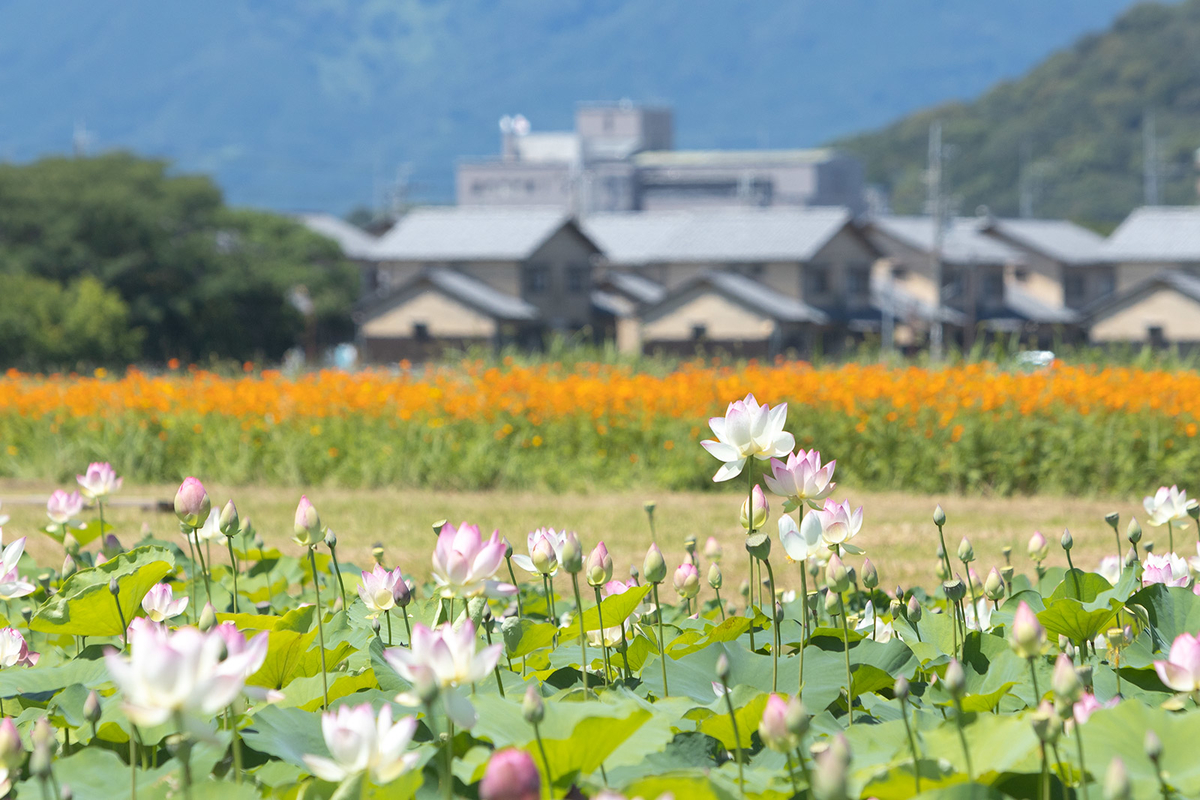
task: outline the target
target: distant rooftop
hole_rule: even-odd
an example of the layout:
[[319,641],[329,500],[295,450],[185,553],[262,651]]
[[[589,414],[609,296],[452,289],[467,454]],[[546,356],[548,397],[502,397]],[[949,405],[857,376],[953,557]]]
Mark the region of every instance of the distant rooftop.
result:
[[774,165],[789,164],[812,164],[830,160],[838,154],[833,148],[812,148],[807,149],[755,150],[663,150],[642,152],[633,157],[634,164],[641,167],[661,167],[665,168],[695,166],[729,167],[770,164]]
[[[985,265],[1021,263],[1026,260],[1023,254],[1014,248],[980,232],[977,218],[958,218],[947,221],[942,244],[942,260],[947,263],[966,265]],[[881,234],[924,253],[931,253],[934,245],[934,221],[932,217],[899,216],[883,215],[870,219],[870,226]]]
[[407,214],[380,238],[371,252],[374,259],[384,261],[522,260],[530,256],[547,240],[571,220],[567,214],[557,209],[528,208],[447,207],[418,209]]
[[984,231],[990,230],[1028,249],[1065,264],[1083,264],[1096,263],[1101,260],[1105,242],[1104,238],[1092,231],[1066,220],[985,218],[980,224]]
[[1135,210],[1118,226],[1105,243],[1102,256],[1109,262],[1179,263],[1184,262],[1200,262],[1200,206],[1165,207],[1161,206],[1145,206]]
[[353,259],[369,259],[377,242],[376,237],[356,226],[338,217],[325,213],[299,213],[294,217],[311,231],[337,242],[346,257]]

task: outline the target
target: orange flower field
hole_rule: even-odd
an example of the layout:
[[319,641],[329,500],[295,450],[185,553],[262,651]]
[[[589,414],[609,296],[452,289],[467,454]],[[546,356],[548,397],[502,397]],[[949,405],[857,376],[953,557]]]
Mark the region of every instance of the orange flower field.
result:
[[1182,480],[1200,468],[1200,376],[1193,372],[1056,366],[1035,372],[1016,372],[981,363],[935,369],[851,364],[817,368],[796,362],[735,367],[697,363],[658,373],[607,364],[503,366],[469,363],[412,370],[325,371],[290,377],[273,370],[228,377],[193,369],[152,375],[130,369],[124,376],[38,376],[10,373],[0,380],[0,475],[61,479],[78,461],[104,457],[137,479],[164,480],[191,473],[219,474],[224,480],[283,483],[325,481],[348,485],[425,485],[470,488],[529,485],[561,488],[650,484],[672,488],[697,488],[710,484],[710,466],[696,442],[708,433],[697,421],[723,412],[728,398],[752,392],[763,402],[789,403],[789,426],[801,445],[837,454],[841,476],[862,485],[911,488],[1086,492],[1139,490],[1150,482]]

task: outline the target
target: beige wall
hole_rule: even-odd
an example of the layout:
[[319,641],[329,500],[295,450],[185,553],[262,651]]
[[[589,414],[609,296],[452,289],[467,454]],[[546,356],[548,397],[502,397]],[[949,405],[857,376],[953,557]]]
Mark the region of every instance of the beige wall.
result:
[[1122,341],[1139,342],[1148,340],[1147,328],[1160,326],[1167,342],[1200,342],[1200,303],[1169,288],[1164,287],[1153,292],[1140,301],[1117,311],[1097,321],[1091,328],[1090,337],[1093,342],[1109,342]]
[[693,339],[693,326],[702,325],[706,326],[706,337],[715,340],[763,340],[770,336],[775,327],[775,322],[750,311],[707,288],[700,287],[690,297],[686,297],[673,309],[651,321],[644,322],[642,328],[642,338],[647,341],[676,341]]
[[[1062,277],[1062,269],[1058,263],[1032,251],[1022,250],[1026,264],[1009,266],[1005,270],[1005,284],[1016,286],[1036,299],[1054,308],[1064,307],[1064,299]],[[1026,279],[1021,280],[1019,275],[1023,273]]]
[[641,322],[635,317],[617,317],[616,324],[616,344],[619,353],[636,354],[641,353],[642,343],[642,337]]
[[368,338],[405,338],[413,336],[414,324],[422,323],[426,325],[430,336],[434,338],[489,338],[496,331],[493,319],[431,289],[419,293],[404,303],[365,323],[362,327],[362,334]]

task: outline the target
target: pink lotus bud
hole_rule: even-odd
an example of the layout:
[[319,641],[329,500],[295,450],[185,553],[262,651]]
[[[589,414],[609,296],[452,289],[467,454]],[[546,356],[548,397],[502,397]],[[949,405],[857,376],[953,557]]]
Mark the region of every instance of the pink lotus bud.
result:
[[1033,658],[1041,654],[1046,638],[1045,630],[1028,604],[1021,600],[1014,616],[1011,633],[1011,644],[1018,655],[1024,658]]
[[[769,514],[769,507],[761,486],[755,485],[751,493],[751,497],[743,501],[740,516],[740,520],[742,527],[748,530],[761,530],[767,522]],[[750,519],[750,506],[752,500],[753,510],[753,520]]]
[[294,524],[294,541],[303,546],[310,546],[321,541],[321,521],[315,508],[305,494],[300,500],[295,513]]
[[768,698],[758,730],[760,738],[767,747],[777,752],[784,753],[791,753],[799,744],[799,737],[791,732],[788,722],[789,705],[780,695],[772,693]]
[[531,553],[531,559],[537,571],[545,576],[555,571],[557,564],[557,556],[553,544],[548,537],[543,535],[538,538]]
[[175,513],[182,523],[194,529],[200,527],[208,516],[211,509],[211,502],[202,483],[196,477],[187,477],[180,486],[175,497],[174,504]]
[[697,568],[692,563],[684,563],[678,567],[674,574],[673,581],[676,591],[682,598],[689,599],[696,596],[700,588],[700,581]]
[[1072,660],[1065,654],[1060,654],[1057,658],[1052,680],[1052,687],[1056,698],[1066,703],[1073,703],[1078,700],[1083,688],[1079,680]]
[[667,568],[661,551],[656,544],[651,544],[644,559],[642,572],[643,576],[648,583],[661,583],[666,577]]
[[479,787],[479,800],[540,800],[541,785],[539,772],[532,758],[527,752],[513,748],[508,748],[494,752],[489,761]]
[[0,723],[0,763],[8,767],[9,771],[15,771],[20,765],[24,752],[22,741],[12,718],[6,717]]
[[613,572],[613,561],[603,541],[600,541],[590,554],[585,567],[587,580],[591,586],[601,586],[611,580]]
[[714,562],[719,562],[723,554],[722,548],[720,542],[713,536],[709,536],[706,542],[704,550],[704,554],[707,559]]
[[838,594],[848,591],[850,583],[848,573],[843,563],[837,554],[833,552],[828,561],[826,567],[826,584],[828,589],[832,592]]
[[1049,551],[1049,544],[1043,535],[1036,530],[1028,542],[1027,550],[1029,557],[1033,560],[1040,563],[1048,557]]

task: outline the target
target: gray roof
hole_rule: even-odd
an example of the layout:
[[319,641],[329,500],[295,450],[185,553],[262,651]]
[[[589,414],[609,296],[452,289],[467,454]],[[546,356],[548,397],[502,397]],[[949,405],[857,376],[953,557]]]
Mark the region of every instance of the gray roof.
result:
[[638,274],[623,272],[609,272],[602,281],[609,284],[619,292],[641,303],[651,304],[660,301],[666,293],[665,287],[655,281]]
[[440,268],[427,268],[412,279],[384,295],[376,296],[366,302],[361,315],[362,321],[373,319],[403,303],[421,287],[431,286],[448,296],[495,319],[510,321],[535,321],[539,315],[538,309],[521,298],[504,293],[479,280],[452,269]]
[[599,290],[593,290],[590,294],[590,301],[595,308],[618,317],[626,317],[633,316],[636,310],[636,305],[633,301],[621,294]]
[[335,241],[341,248],[344,255],[348,258],[362,260],[369,259],[377,242],[377,238],[353,224],[327,213],[300,213],[294,217],[311,231]]
[[582,220],[583,229],[612,263],[632,266],[654,263],[750,263],[772,261],[808,261],[852,220],[850,212],[843,208],[785,208],[644,212],[590,215]]
[[644,312],[642,316],[647,316],[695,288],[707,284],[728,298],[763,315],[782,322],[825,324],[829,322],[829,318],[824,312],[801,301],[781,294],[776,290],[752,279],[734,272],[713,270],[706,272],[679,285],[654,306]]
[[[967,266],[1023,263],[1026,259],[1018,250],[980,231],[977,218],[960,218],[949,219],[945,228],[942,249],[942,260],[947,263]],[[934,222],[932,217],[882,215],[871,219],[868,227],[875,235],[869,236],[884,252],[889,254],[888,238],[924,253],[931,253],[934,242]]]
[[1082,314],[1091,321],[1125,307],[1156,289],[1165,287],[1173,289],[1200,303],[1200,277],[1185,273],[1179,270],[1164,270],[1137,283],[1125,290],[1098,300],[1084,309]]
[[561,210],[541,208],[496,208],[449,207],[416,209],[407,214],[379,239],[372,252],[375,259],[383,261],[457,261],[486,260],[509,261],[526,259],[565,225],[571,224],[571,218]]
[[1200,206],[1178,207],[1146,206],[1134,210],[1114,231],[1107,240],[1102,253],[1105,260],[1110,262],[1165,263],[1200,262]]
[[1080,321],[1080,314],[1073,309],[1048,305],[1020,288],[1011,285],[1005,287],[1005,306],[1015,314],[1031,322],[1046,324],[1074,324]]
[[985,218],[981,223],[981,229],[1004,238],[1020,247],[1036,252],[1063,264],[1093,264],[1101,261],[1105,239],[1094,232],[1066,220],[1040,219],[1017,219]]

